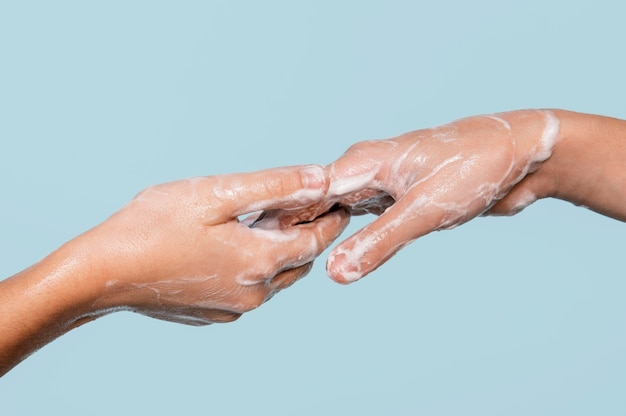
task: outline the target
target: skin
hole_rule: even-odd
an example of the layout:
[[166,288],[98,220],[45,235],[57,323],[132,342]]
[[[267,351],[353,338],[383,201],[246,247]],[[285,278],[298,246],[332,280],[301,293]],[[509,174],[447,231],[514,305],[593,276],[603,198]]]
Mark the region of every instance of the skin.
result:
[[[353,214],[373,213],[379,215],[375,220],[342,242],[331,251],[327,263],[329,277],[340,283],[351,283],[372,272],[405,246],[420,237],[431,232],[455,227],[479,215],[514,215],[539,198],[553,197],[569,201],[622,221],[626,220],[626,176],[623,169],[626,156],[626,121],[605,117],[558,110],[525,110],[493,115],[466,118],[437,128],[415,131],[387,140],[364,141],[356,144],[329,166],[331,184],[325,201],[315,207],[304,210],[305,215],[312,216],[337,203],[351,208]],[[294,223],[298,217],[297,213],[289,212],[282,215],[282,223]]]
[[[373,213],[379,217],[334,248],[327,261],[327,272],[336,282],[351,283],[372,272],[410,242],[432,231],[453,228],[479,215],[513,215],[538,199],[553,196],[626,222],[626,176],[623,169],[626,158],[626,120],[555,110],[526,110],[500,114],[470,117],[439,127],[407,133],[393,139],[358,142],[325,169],[318,166],[275,169],[256,173],[191,179],[149,188],[105,222],[61,247],[36,265],[0,283],[0,375],[5,372],[35,350],[78,325],[116,310],[132,310],[152,317],[194,325],[233,321],[305,275],[314,259],[347,226],[347,211],[331,208],[343,205],[354,215]],[[239,215],[262,211],[240,222]]]
[[329,176],[323,166],[281,168],[251,173],[195,178],[150,187],[139,194],[127,205],[101,224],[63,245],[40,262],[0,283],[0,375],[5,373],[34,351],[77,326],[114,311],[129,310],[155,318],[192,325],[235,321],[242,314],[258,307],[279,291],[288,287],[309,272],[313,260],[338,236],[348,223],[349,216],[344,209],[336,209],[305,224],[282,227],[260,221],[250,228],[255,216],[239,222],[239,216],[258,211],[278,208],[295,209],[319,202],[328,192]]

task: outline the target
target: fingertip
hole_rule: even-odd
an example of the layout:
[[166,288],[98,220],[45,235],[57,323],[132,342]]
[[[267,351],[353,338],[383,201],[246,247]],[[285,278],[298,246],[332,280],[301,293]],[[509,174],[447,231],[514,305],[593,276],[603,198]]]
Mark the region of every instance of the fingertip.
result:
[[337,283],[346,285],[361,279],[365,275],[362,271],[359,263],[353,259],[350,252],[343,249],[341,245],[333,250],[328,257],[326,264],[326,272],[331,279]]

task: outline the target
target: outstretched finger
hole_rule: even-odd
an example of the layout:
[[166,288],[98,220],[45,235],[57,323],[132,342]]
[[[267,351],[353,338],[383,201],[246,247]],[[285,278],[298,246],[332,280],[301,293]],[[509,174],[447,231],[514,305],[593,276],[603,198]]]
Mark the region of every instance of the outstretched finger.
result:
[[416,239],[433,231],[453,227],[479,214],[485,208],[481,206],[482,201],[478,200],[467,203],[456,203],[452,197],[459,189],[440,187],[435,183],[426,182],[419,187],[414,187],[376,219],[333,249],[327,261],[327,272],[332,279],[340,283],[352,283],[376,269],[401,249]]
[[360,279],[377,268],[403,247],[418,237],[420,232],[415,228],[418,218],[410,218],[406,200],[400,200],[372,222],[342,242],[332,250],[327,260],[327,273],[334,281],[344,284],[350,283]]

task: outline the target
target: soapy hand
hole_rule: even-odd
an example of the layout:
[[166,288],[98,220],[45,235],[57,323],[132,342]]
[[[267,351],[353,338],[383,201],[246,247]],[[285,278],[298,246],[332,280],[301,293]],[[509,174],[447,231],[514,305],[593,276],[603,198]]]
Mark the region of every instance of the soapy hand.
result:
[[286,227],[249,227],[250,220],[239,221],[238,216],[258,211],[280,207],[284,209],[297,208],[319,201],[327,192],[329,181],[326,171],[320,166],[273,169],[254,173],[195,178],[151,187],[141,193],[125,207],[102,224],[81,237],[90,246],[99,247],[98,257],[107,259],[106,273],[102,282],[102,292],[91,306],[93,310],[127,309],[160,319],[196,325],[235,320],[243,313],[256,308],[279,291],[291,285],[310,270],[313,261],[345,228],[349,217],[344,209],[335,210],[308,223]]
[[67,242],[36,264],[0,282],[0,376],[36,350],[74,328],[111,312],[129,310],[160,319],[193,325],[233,321],[242,314],[259,306],[279,291],[291,285],[309,271],[313,260],[335,239],[348,223],[349,216],[345,208],[333,210],[307,223],[284,226],[258,219],[258,212],[280,208],[289,211],[322,201],[329,188],[328,171],[319,165],[298,167],[278,168],[257,172],[194,178],[150,187],[139,194],[128,204],[101,224]]
[[351,208],[353,214],[373,213],[380,214],[378,218],[334,248],[328,257],[327,268],[329,276],[339,283],[348,283],[359,279],[378,267],[410,242],[432,231],[452,228],[482,214],[510,215],[519,211],[539,197],[530,185],[532,174],[551,155],[559,130],[559,120],[551,111],[518,111],[490,116],[472,117],[436,128],[412,132],[388,140],[366,141],[355,144],[340,158],[329,166],[331,184],[325,202],[316,208],[318,213],[337,203]]

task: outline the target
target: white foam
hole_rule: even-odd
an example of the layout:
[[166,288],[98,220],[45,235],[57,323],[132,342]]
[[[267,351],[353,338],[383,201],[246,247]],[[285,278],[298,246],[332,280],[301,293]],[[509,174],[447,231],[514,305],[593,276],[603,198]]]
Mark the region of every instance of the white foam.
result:
[[525,190],[525,191],[521,193],[516,199],[513,204],[511,211],[506,215],[513,215],[518,213],[537,200],[537,196],[529,190]]
[[[509,140],[512,147],[491,157],[481,154],[465,156],[462,150],[431,168],[425,159],[411,166],[409,171],[403,169],[420,142],[419,138],[401,155],[396,157],[392,165],[390,179],[400,184],[397,197],[402,197],[412,190],[424,188],[429,193],[418,195],[405,210],[376,230],[375,234],[368,229],[363,230],[335,248],[329,256],[327,263],[328,274],[349,283],[363,277],[366,257],[372,257],[371,250],[380,250],[378,243],[388,235],[398,232],[399,227],[414,226],[416,217],[436,212],[441,214],[440,224],[429,224],[430,230],[415,230],[415,233],[453,228],[486,211],[536,166],[549,158],[558,138],[560,124],[558,119],[551,111],[541,111],[546,122],[541,135],[528,153],[517,155],[517,142],[510,123],[501,115],[483,116],[496,122],[508,132],[504,138]],[[358,191],[372,184],[376,171],[369,171],[331,184],[332,195],[340,195]],[[434,130],[432,137],[443,143],[459,142],[453,125],[449,131]],[[536,200],[536,195],[529,191],[519,195],[513,210],[517,212]],[[402,241],[385,252],[376,252],[376,261],[383,261],[411,241]],[[442,170],[459,164],[459,168],[451,183],[438,181],[450,179],[450,175],[440,175]],[[368,264],[366,268],[370,270],[379,265]],[[482,164],[486,168],[476,170]],[[508,146],[505,141],[501,146]],[[389,183],[387,187],[396,185]]]
[[543,162],[549,158],[555,145],[559,134],[560,126],[560,120],[550,111],[542,111],[546,119],[546,125],[543,131],[539,146],[535,155],[536,161]]
[[487,115],[483,117],[485,117],[489,118],[495,121],[496,121],[502,125],[509,131],[511,131],[511,125],[504,119],[496,115]]
[[345,195],[349,193],[368,188],[373,182],[379,169],[371,169],[358,175],[351,176],[331,181],[331,183],[326,197],[333,197]]

